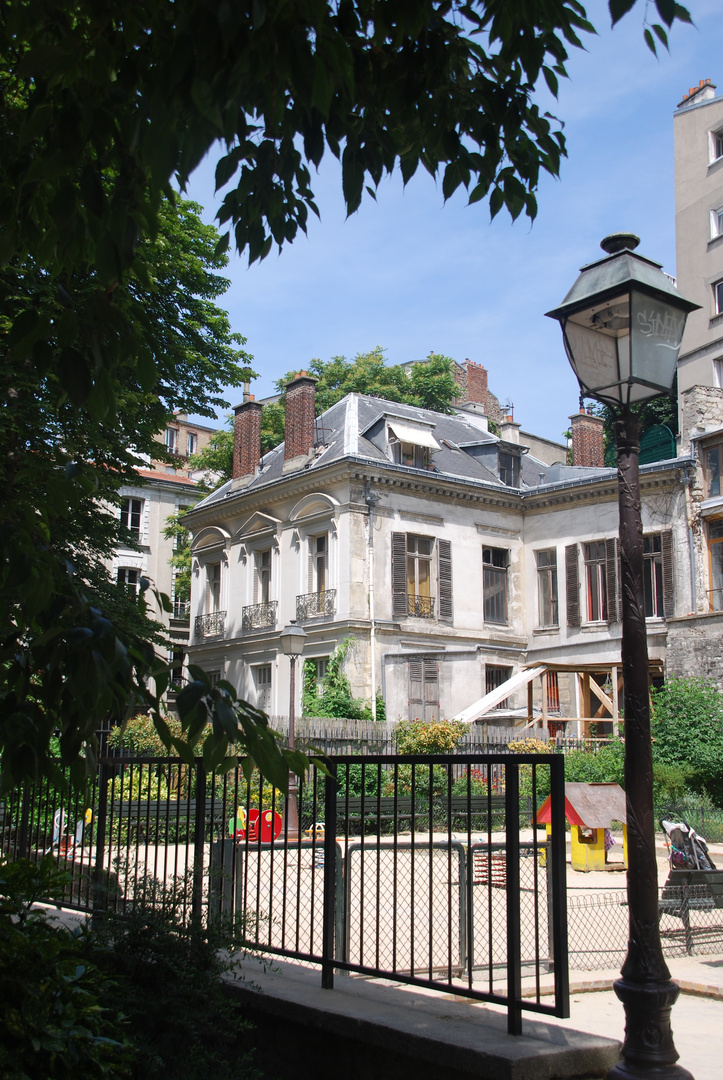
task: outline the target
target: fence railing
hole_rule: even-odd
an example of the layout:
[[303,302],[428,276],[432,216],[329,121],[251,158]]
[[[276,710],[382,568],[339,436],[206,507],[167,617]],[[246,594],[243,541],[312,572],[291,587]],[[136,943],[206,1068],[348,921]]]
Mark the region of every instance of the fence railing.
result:
[[[87,796],[42,785],[16,793],[6,801],[1,830],[4,851],[36,858],[51,850],[70,873],[63,902],[83,910],[124,909],[150,894],[161,904],[170,889],[187,919],[231,918],[249,948],[321,966],[322,985],[332,987],[335,972],[379,976],[507,1006],[509,1031],[520,1033],[522,1009],[564,1017],[568,1009],[563,761],[560,755],[396,757],[341,756],[331,763],[337,780],[314,768],[298,790],[299,836],[291,835],[287,801],[259,776],[247,782],[240,766],[223,775],[207,774],[199,760],[192,767],[173,759],[105,759]],[[550,788],[553,795],[553,840],[536,839],[530,827],[531,809]],[[541,994],[541,979],[552,974],[555,990],[552,1002]]]

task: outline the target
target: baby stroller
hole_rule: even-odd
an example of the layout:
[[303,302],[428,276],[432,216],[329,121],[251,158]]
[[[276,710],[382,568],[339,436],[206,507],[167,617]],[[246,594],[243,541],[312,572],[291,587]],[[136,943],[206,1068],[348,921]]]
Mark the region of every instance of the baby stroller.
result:
[[663,831],[668,851],[670,866],[672,870],[714,870],[715,867],[710,857],[706,843],[685,820],[674,822],[667,820],[661,820],[660,824]]

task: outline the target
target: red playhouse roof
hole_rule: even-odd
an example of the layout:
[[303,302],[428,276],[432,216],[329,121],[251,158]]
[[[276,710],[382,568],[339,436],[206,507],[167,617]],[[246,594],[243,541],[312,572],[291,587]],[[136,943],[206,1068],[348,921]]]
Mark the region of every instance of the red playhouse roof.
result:
[[[617,783],[565,783],[565,815],[570,824],[590,828],[609,828],[613,820],[626,822],[625,792]],[[551,823],[551,799],[549,795],[539,809],[536,817],[537,823]]]

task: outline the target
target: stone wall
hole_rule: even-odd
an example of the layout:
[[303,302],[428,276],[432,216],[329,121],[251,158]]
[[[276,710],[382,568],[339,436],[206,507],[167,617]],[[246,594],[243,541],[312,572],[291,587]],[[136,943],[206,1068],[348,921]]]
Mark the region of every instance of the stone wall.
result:
[[668,640],[666,656],[666,675],[671,676],[698,676],[714,680],[723,691],[723,613],[716,612],[668,620]]

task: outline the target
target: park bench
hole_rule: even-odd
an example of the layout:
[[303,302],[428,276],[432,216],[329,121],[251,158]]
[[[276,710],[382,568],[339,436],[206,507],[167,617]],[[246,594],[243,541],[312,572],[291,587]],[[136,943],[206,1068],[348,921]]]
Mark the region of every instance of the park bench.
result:
[[723,908],[723,870],[684,870],[671,869],[663,887],[659,904],[660,911],[679,917],[684,918],[688,910],[712,910],[716,908]]
[[488,798],[484,793],[480,795],[471,795],[469,799],[465,796],[452,796],[448,799],[442,798],[436,801],[440,816],[446,816],[448,809],[453,819],[463,819],[466,825],[467,818],[473,819],[470,823],[474,827],[473,823],[474,819],[484,818],[486,823],[488,813],[496,814],[504,814],[505,808],[505,794],[492,795]]
[[418,803],[412,814],[412,798],[407,796],[396,797],[377,797],[372,795],[363,798],[359,796],[346,798],[340,795],[337,805],[337,817],[342,822],[346,821],[351,832],[352,825],[361,824],[363,818],[365,825],[381,826],[382,822],[396,822],[398,827],[405,820],[410,826],[414,815],[415,823],[428,821],[428,811],[423,804]]
[[[166,800],[117,800],[107,803],[107,819],[109,827],[116,822],[124,822],[129,825],[130,835],[149,829],[163,828],[167,826],[192,826],[196,819],[198,810],[198,804],[196,799]],[[222,800],[209,800],[205,801],[204,818],[206,823],[211,821],[214,829],[224,827],[224,806]]]

